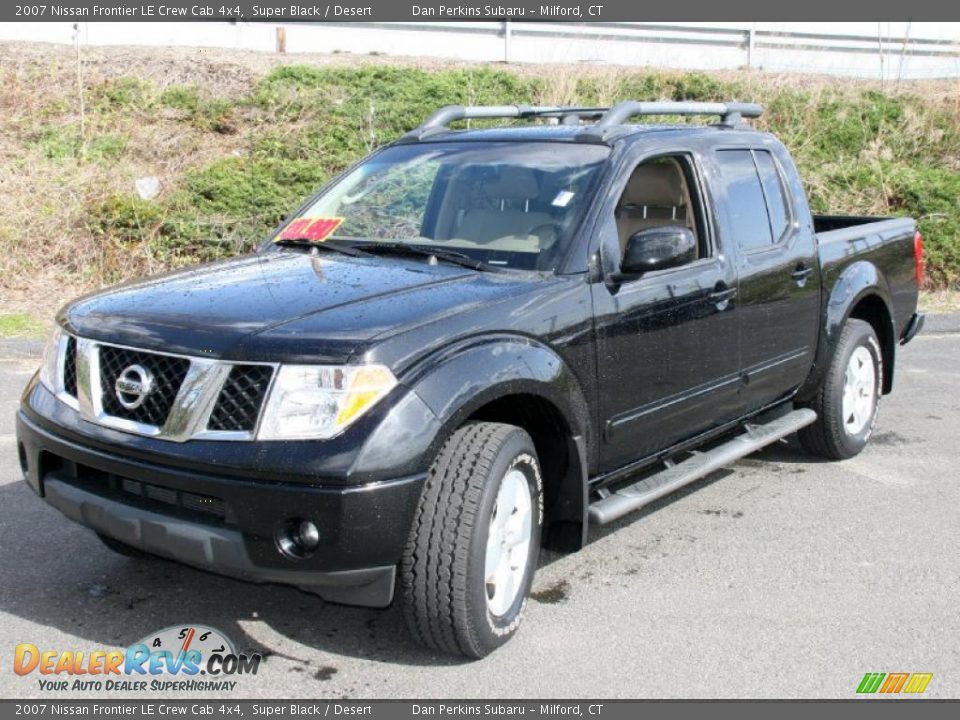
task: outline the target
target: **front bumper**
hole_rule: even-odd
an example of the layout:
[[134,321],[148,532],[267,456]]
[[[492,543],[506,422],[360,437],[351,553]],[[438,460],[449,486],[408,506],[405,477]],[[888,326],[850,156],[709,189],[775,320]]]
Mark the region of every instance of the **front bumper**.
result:
[[[18,448],[27,483],[50,504],[71,519],[143,551],[210,571],[255,582],[275,582],[296,586],[334,602],[375,607],[388,606],[393,596],[395,574],[421,491],[424,475],[350,486],[248,479],[219,473],[215,456],[204,470],[174,467],[124,455],[65,436],[21,410],[17,417]],[[311,520],[320,528],[320,546],[307,558],[292,558],[281,551],[276,540],[278,532],[293,519]]]

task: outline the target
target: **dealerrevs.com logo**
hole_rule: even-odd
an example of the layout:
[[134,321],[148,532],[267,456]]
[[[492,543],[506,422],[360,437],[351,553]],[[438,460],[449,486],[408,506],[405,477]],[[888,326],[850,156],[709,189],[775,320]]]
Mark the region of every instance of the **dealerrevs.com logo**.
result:
[[19,676],[40,675],[37,679],[40,690],[48,692],[67,691],[123,692],[160,691],[233,691],[238,683],[236,676],[257,674],[262,657],[259,653],[237,653],[232,642],[218,630],[202,625],[170,626],[124,649],[94,649],[89,651],[41,649],[30,643],[17,644],[14,655],[14,672]]

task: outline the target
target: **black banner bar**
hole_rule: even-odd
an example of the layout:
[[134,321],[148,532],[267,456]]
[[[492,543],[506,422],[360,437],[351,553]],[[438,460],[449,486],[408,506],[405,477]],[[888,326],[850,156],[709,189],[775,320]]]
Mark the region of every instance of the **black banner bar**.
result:
[[959,702],[951,701],[891,701],[863,700],[841,701],[731,701],[727,702],[685,701],[561,701],[557,700],[523,701],[444,700],[414,701],[220,700],[184,700],[172,701],[146,699],[133,701],[0,701],[0,719],[76,717],[151,719],[156,718],[224,718],[280,720],[353,720],[357,718],[376,720],[421,720],[428,717],[446,720],[475,717],[492,718],[543,718],[549,720],[686,720],[707,715],[719,719],[756,720],[805,718],[868,718],[872,720],[898,720],[904,717],[920,720],[936,720],[956,717]]
[[916,0],[908,5],[892,0],[875,0],[867,6],[851,3],[841,5],[820,0],[809,0],[803,3],[772,3],[767,0],[726,0],[722,3],[704,0],[688,0],[682,3],[644,3],[633,0],[590,0],[583,2],[552,0],[543,3],[526,0],[479,1],[473,0],[418,0],[414,2],[391,0],[352,0],[345,2],[329,2],[274,0],[165,0],[161,2],[130,0],[28,0],[24,2],[0,3],[0,21],[62,22],[67,21],[98,22],[135,21],[330,22],[514,21],[519,22],[560,22],[735,21],[748,22],[764,20],[802,21],[923,20],[943,21],[960,17],[960,4],[929,0]]

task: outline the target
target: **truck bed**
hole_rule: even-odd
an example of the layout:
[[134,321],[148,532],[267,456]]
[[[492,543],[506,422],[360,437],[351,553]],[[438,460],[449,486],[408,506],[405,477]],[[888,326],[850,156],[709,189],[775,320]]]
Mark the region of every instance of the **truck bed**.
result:
[[819,236],[841,230],[849,230],[856,228],[856,233],[862,233],[865,225],[884,224],[892,221],[907,222],[913,222],[908,218],[902,218],[879,216],[857,216],[835,215],[813,215],[814,230]]
[[823,215],[813,215],[813,222],[818,242],[824,287],[833,287],[839,276],[854,263],[870,263],[877,269],[893,311],[897,334],[901,333],[915,310],[918,296],[914,250],[914,237],[917,230],[915,221],[911,218]]

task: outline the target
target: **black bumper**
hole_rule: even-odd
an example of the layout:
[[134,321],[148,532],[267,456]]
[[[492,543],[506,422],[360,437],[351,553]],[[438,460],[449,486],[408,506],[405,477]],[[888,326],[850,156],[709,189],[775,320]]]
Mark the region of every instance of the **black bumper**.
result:
[[[50,504],[71,519],[143,551],[210,571],[256,582],[275,582],[296,586],[334,602],[375,607],[387,606],[392,600],[396,568],[411,524],[423,481],[423,475],[353,486],[341,486],[254,480],[156,464],[85,446],[82,442],[62,437],[20,411],[17,417],[18,448],[27,483]],[[320,546],[311,556],[299,559],[283,554],[276,541],[277,533],[293,519],[312,520],[320,529]]]
[[902,335],[900,343],[903,345],[911,341],[916,335],[920,333],[923,328],[925,321],[925,315],[918,313],[914,313],[906,325]]

